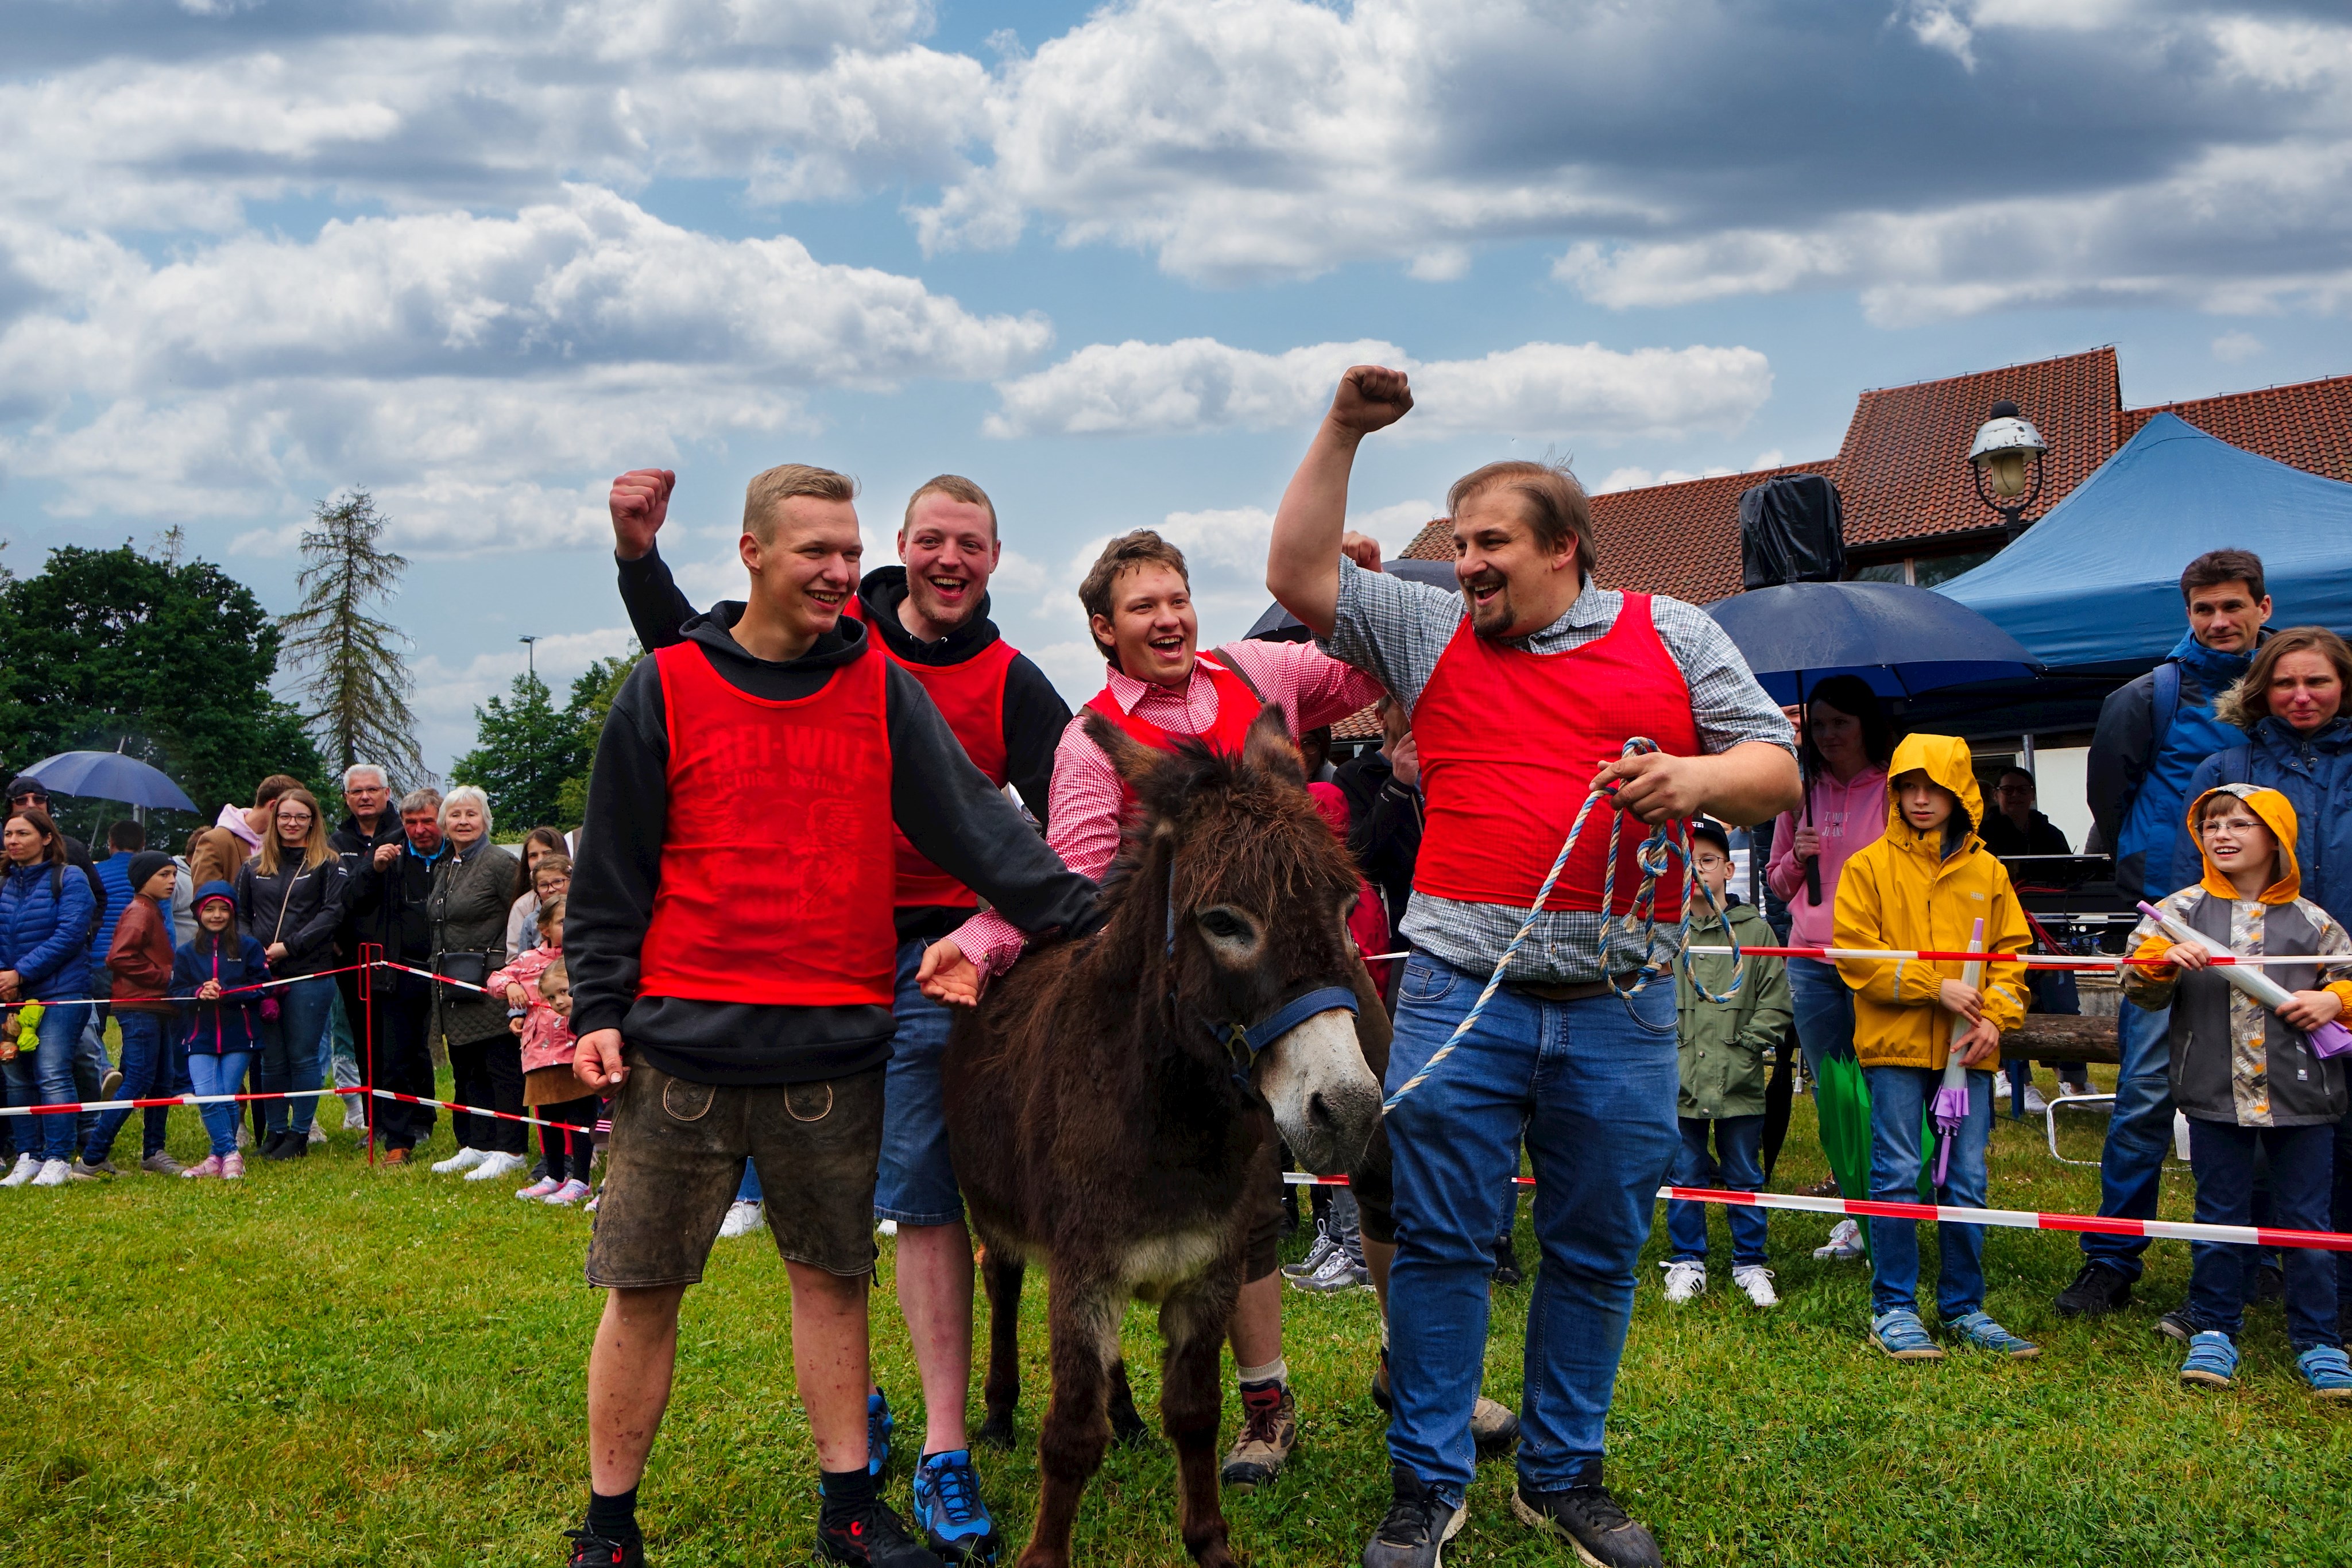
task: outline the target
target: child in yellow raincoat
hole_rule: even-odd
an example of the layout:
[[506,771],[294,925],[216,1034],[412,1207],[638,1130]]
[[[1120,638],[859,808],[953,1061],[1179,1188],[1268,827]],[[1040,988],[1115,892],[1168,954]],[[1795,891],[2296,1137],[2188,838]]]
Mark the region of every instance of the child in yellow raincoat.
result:
[[[1952,1049],[1964,1052],[1969,1110],[1955,1141],[1938,1202],[1954,1207],[1986,1207],[1992,1076],[2002,1029],[2015,1027],[2026,1010],[2022,965],[1989,961],[1979,987],[1964,985],[1960,961],[1840,959],[1840,975],[1855,994],[1854,1045],[1871,1098],[1871,1197],[1885,1201],[1915,1202],[1927,1146],[1922,1128]],[[1901,741],[1889,766],[1887,831],[1849,860],[1837,884],[1833,939],[1837,948],[1954,952],[1967,949],[1976,921],[1982,919],[1985,951],[2014,954],[2029,946],[2029,931],[2007,873],[1975,833],[1984,810],[1967,744],[1948,736],[1914,735]],[[1916,1221],[1874,1218],[1869,1222],[1873,1270],[1872,1340],[1897,1360],[1937,1360],[1944,1355],[1917,1312],[1918,1241]],[[1983,1311],[1982,1226],[1938,1226],[1937,1306],[1943,1323],[1969,1345],[2018,1360],[2039,1354],[2038,1347],[2011,1333]]]

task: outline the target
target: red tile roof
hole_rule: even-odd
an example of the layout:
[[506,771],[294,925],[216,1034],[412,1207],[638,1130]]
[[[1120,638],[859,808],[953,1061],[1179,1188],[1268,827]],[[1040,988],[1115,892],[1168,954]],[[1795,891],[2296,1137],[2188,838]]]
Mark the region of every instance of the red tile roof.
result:
[[[1739,591],[1741,578],[1737,507],[1747,488],[1776,476],[1811,471],[1831,476],[1841,493],[1849,552],[1865,561],[1931,541],[1959,541],[2000,527],[2000,518],[1978,498],[1965,456],[1975,432],[1997,400],[2014,401],[2049,443],[2042,490],[2029,513],[2037,518],[2069,493],[2158,412],[2169,412],[2225,441],[2313,473],[2352,483],[2352,375],[2134,410],[2121,408],[2117,354],[2105,346],[2084,353],[1862,393],[1837,456],[1819,461],[1593,496],[1601,584],[1706,602]],[[1443,517],[1425,525],[1404,553],[1419,559],[1451,559],[1450,526]]]
[[2223,441],[2304,470],[2341,481],[2352,482],[2352,375],[2124,411],[2117,415],[2116,446],[2127,442],[2155,413],[2169,413]]

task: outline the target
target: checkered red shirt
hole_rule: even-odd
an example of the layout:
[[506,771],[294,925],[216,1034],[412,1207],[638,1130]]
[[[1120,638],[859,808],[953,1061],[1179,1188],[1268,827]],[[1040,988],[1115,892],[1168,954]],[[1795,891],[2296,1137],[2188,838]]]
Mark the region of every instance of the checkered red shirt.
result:
[[[1072,870],[1099,881],[1118,849],[1123,788],[1107,755],[1083,732],[1084,709],[1071,720],[1058,744],[1049,796],[1047,841]],[[1269,704],[1281,709],[1292,737],[1345,717],[1381,697],[1383,689],[1372,676],[1339,661],[1311,643],[1249,641],[1221,649]],[[1107,690],[1122,709],[1176,735],[1204,735],[1217,721],[1218,695],[1211,676],[1197,664],[1183,692],[1133,678],[1115,668],[1108,670]],[[982,911],[952,934],[959,947],[987,979],[1009,967],[1026,944],[1023,933],[992,911]]]

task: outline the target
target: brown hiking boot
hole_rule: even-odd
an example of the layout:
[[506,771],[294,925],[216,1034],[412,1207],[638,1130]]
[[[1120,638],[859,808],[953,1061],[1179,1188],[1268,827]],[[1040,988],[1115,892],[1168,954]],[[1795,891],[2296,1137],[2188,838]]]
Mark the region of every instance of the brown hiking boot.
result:
[[[1475,1400],[1470,1424],[1476,1459],[1480,1462],[1510,1455],[1518,1447],[1522,1428],[1517,1416],[1505,1406],[1481,1394]],[[1393,1407],[1390,1391],[1388,1353],[1383,1347],[1372,1384],[1371,1396],[1378,1407],[1385,1413]]]
[[1298,1432],[1295,1397],[1286,1385],[1277,1383],[1243,1385],[1244,1427],[1222,1465],[1221,1480],[1224,1486],[1247,1490],[1272,1481],[1296,1446]]

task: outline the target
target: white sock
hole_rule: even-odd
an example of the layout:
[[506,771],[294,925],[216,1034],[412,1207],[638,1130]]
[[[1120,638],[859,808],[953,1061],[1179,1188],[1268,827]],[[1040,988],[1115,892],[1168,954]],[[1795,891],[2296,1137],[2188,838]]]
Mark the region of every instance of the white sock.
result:
[[1244,1385],[1274,1382],[1287,1387],[1287,1367],[1284,1358],[1278,1356],[1272,1362],[1257,1366],[1237,1368],[1237,1382]]

